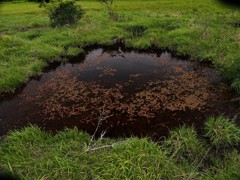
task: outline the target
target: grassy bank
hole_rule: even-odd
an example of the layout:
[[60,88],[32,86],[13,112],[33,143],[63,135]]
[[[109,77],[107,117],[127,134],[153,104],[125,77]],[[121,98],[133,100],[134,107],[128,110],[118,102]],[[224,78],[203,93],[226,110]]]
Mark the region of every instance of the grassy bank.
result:
[[[232,86],[235,90],[240,92],[240,53],[239,48],[240,28],[235,26],[240,22],[240,13],[238,9],[224,7],[213,0],[150,0],[146,1],[136,0],[119,0],[114,3],[114,10],[117,14],[116,21],[110,20],[106,11],[97,1],[78,1],[85,11],[85,15],[76,26],[56,28],[50,27],[48,18],[43,8],[39,8],[39,4],[26,2],[18,3],[0,3],[0,93],[4,92],[13,91],[28,80],[32,75],[40,75],[49,62],[56,61],[67,62],[66,56],[74,56],[84,51],[84,47],[97,44],[104,45],[114,45],[119,39],[124,40],[126,47],[141,49],[147,49],[154,46],[160,49],[168,49],[175,52],[179,55],[189,56],[190,60],[211,61],[215,67]],[[240,157],[239,153],[240,129],[227,119],[221,117],[217,118],[210,118],[205,125],[203,136],[199,137],[193,128],[183,127],[170,133],[169,138],[158,143],[146,138],[112,139],[95,139],[87,134],[74,129],[68,129],[55,135],[42,131],[36,127],[29,127],[19,131],[12,132],[7,136],[0,139],[0,174],[4,172],[27,179],[146,179],[240,179]],[[144,29],[141,34],[135,33],[137,29]]]
[[[110,20],[106,11],[97,1],[82,1],[78,2],[85,9],[85,14],[82,20],[74,27],[50,28],[48,18],[43,8],[39,8],[37,3],[2,3],[0,13],[0,92],[15,90],[20,84],[24,83],[33,75],[40,74],[49,61],[65,61],[59,57],[66,55],[75,55],[83,51],[83,48],[87,45],[99,44],[108,45],[114,44],[118,38],[123,38],[127,46],[142,49],[150,48],[153,45],[159,48],[167,48],[176,52],[181,55],[187,55],[193,60],[210,60],[215,66],[233,86],[236,90],[240,90],[240,57],[239,48],[240,28],[234,27],[234,23],[238,23],[240,18],[239,10],[221,6],[214,0],[164,0],[160,1],[154,0],[146,1],[121,0],[114,2],[114,9],[118,15],[117,21]],[[142,25],[147,30],[140,36],[135,38],[133,29],[140,25]]]
[[145,138],[140,139],[136,138],[122,139],[115,140],[102,138],[98,139],[93,139],[87,134],[80,132],[76,129],[68,129],[55,135],[44,132],[35,127],[28,127],[21,131],[17,131],[13,132],[3,139],[0,144],[0,170],[7,172],[11,175],[16,175],[21,178],[28,179],[239,179],[240,157],[236,149],[240,139],[240,129],[230,121],[222,117],[217,118],[210,118],[205,125],[205,135],[199,138],[193,127],[183,127],[177,130],[170,132],[170,136],[165,140],[157,143]]

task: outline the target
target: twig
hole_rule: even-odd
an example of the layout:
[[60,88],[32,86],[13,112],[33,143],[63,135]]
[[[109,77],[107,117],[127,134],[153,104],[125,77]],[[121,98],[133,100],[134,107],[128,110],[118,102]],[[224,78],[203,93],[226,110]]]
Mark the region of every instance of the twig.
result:
[[100,114],[100,115],[97,126],[94,133],[91,138],[91,141],[93,141],[93,139],[94,139],[97,132],[101,124],[101,123],[105,118],[104,117],[105,107],[103,107],[103,109],[101,113]]
[[[88,145],[86,152],[90,151],[92,146],[95,146],[97,142],[97,140],[93,145],[92,143],[100,126],[102,121],[105,120],[104,114],[105,112],[105,107],[104,106],[102,112],[101,112],[99,117],[98,119],[98,123],[94,133],[93,134]],[[101,140],[102,140],[106,133],[106,131],[103,131],[101,134],[100,138],[98,139]]]
[[129,140],[125,140],[125,141],[118,142],[108,145],[106,145],[94,148],[88,149],[85,151],[88,152],[94,151],[106,148],[112,148],[117,145],[122,144],[128,141]]

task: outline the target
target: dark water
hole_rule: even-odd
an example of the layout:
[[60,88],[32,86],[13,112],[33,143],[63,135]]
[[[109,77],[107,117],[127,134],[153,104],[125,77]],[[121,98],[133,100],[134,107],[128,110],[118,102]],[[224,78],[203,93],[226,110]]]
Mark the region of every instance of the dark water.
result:
[[84,57],[80,57],[73,59],[71,63],[63,64],[51,69],[39,78],[30,80],[20,93],[10,96],[2,97],[2,101],[0,101],[0,135],[3,135],[12,130],[21,128],[30,124],[35,124],[43,129],[52,131],[61,130],[65,127],[72,127],[77,126],[80,130],[84,130],[90,133],[94,132],[101,116],[102,119],[101,124],[98,132],[106,131],[108,137],[129,136],[133,135],[142,136],[149,136],[157,138],[163,135],[167,135],[168,130],[179,126],[183,124],[194,125],[200,130],[207,117],[213,115],[228,115],[232,117],[236,114],[239,107],[235,102],[225,102],[234,98],[234,94],[230,90],[221,80],[220,76],[206,65],[201,65],[198,63],[176,59],[166,52],[148,54],[131,51],[125,52],[118,50],[106,51],[100,48],[88,52]]

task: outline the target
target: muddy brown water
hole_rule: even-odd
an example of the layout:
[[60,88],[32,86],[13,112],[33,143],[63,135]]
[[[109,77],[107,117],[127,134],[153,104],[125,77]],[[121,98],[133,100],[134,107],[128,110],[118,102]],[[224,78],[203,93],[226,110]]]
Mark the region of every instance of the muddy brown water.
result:
[[222,82],[221,77],[213,70],[209,66],[172,57],[168,52],[148,53],[133,51],[122,51],[121,48],[112,50],[107,50],[103,48],[98,48],[89,51],[83,56],[76,57],[69,62],[50,69],[40,77],[30,80],[22,90],[15,94],[1,97],[0,106],[0,135],[4,135],[11,130],[19,129],[30,124],[35,124],[43,129],[55,132],[63,129],[67,127],[71,128],[75,126],[91,134],[95,131],[100,118],[102,119],[98,130],[98,135],[105,130],[108,137],[149,136],[154,138],[158,138],[168,134],[169,130],[184,124],[196,126],[198,130],[201,130],[203,124],[208,116],[219,115],[227,115],[231,117],[235,116],[239,108],[239,104],[235,102],[226,102],[236,97],[228,86]]

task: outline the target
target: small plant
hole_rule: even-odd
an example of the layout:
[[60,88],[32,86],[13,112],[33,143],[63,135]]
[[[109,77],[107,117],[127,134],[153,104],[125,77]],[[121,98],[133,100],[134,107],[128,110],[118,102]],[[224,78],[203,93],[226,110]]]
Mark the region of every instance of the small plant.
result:
[[203,145],[201,141],[197,138],[197,134],[193,127],[186,127],[184,126],[174,131],[170,131],[170,135],[168,139],[166,140],[165,145],[170,151],[173,157],[177,158],[175,159],[180,159],[185,158],[191,161],[195,160],[198,156],[198,159],[201,159],[203,156],[205,152],[204,146]]
[[116,15],[113,10],[112,6],[113,4],[113,0],[98,0],[99,2],[107,8],[109,15],[112,20],[115,20],[117,16]]
[[216,118],[213,117],[209,118],[207,122],[205,124],[204,131],[205,129],[205,134],[210,140],[211,144],[217,148],[232,146],[237,145],[240,141],[240,128],[235,125],[230,119],[221,116]]
[[129,26],[125,29],[130,33],[131,33],[132,38],[135,38],[142,37],[144,33],[148,28],[146,26],[142,25],[131,25],[133,26]]
[[54,27],[68,25],[73,25],[77,23],[82,17],[84,13],[83,8],[82,10],[81,6],[75,4],[75,1],[71,0],[66,0],[68,1],[53,1],[48,5],[46,6],[52,26]]

